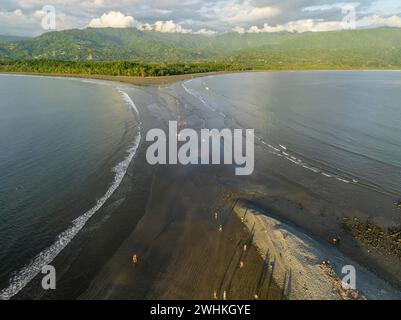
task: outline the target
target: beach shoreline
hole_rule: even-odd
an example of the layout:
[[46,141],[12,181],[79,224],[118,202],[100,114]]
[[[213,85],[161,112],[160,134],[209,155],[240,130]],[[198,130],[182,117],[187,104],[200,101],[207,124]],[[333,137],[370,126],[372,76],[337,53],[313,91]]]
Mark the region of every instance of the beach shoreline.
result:
[[123,83],[138,86],[150,86],[167,85],[192,79],[200,78],[204,77],[225,75],[247,73],[263,73],[286,72],[356,72],[401,72],[401,69],[385,69],[376,68],[368,69],[364,68],[358,69],[335,69],[337,68],[329,69],[287,69],[272,69],[270,70],[256,69],[233,71],[222,71],[198,73],[194,73],[178,75],[161,76],[151,77],[112,76],[108,75],[82,74],[46,73],[24,72],[6,72],[0,71],[0,75],[13,75],[47,77],[82,79],[101,80],[119,83]]
[[[401,292],[348,257],[344,256],[336,247],[317,240],[306,234],[300,229],[277,219],[261,208],[249,202],[238,199],[235,206],[234,211],[248,230],[254,234],[253,242],[261,255],[265,255],[274,272],[272,277],[279,283],[285,283],[284,288],[289,299],[296,300],[401,300]],[[354,270],[356,277],[355,288],[347,287],[347,283],[342,280],[350,270]],[[348,271],[344,273],[344,268]]]
[[[53,292],[47,292],[40,289],[40,276],[35,279],[14,299],[209,299],[214,299],[214,291],[220,300],[226,290],[229,299],[252,299],[260,282],[260,276],[263,272],[264,262],[254,248],[250,247],[247,253],[247,262],[245,268],[238,273],[239,260],[242,253],[242,244],[249,237],[230,210],[231,206],[227,199],[220,199],[220,189],[217,177],[224,167],[215,167],[211,170],[183,167],[158,166],[154,167],[148,165],[145,158],[146,142],[142,142],[135,157],[120,187],[110,199],[88,223],[85,228],[63,252],[55,259],[54,264],[59,273],[58,289]],[[140,110],[142,124],[144,132],[151,127],[163,127],[170,116],[162,110],[150,112],[142,108],[144,102],[158,97],[143,91],[142,97],[136,94],[134,100]],[[284,299],[279,287],[265,274],[263,288],[259,288],[261,299]],[[219,225],[209,207],[205,207],[205,197],[222,211],[220,217],[224,220],[224,232],[220,233],[218,229]],[[132,266],[132,254],[138,254],[138,265]],[[210,191],[199,194],[198,190],[202,187]],[[205,183],[197,181],[206,179]],[[133,92],[127,91],[132,97]],[[188,190],[186,194],[181,190]],[[187,271],[194,268],[193,272]]]
[[[18,72],[0,72],[0,75],[32,76],[45,77],[63,78],[82,79],[86,79],[128,84],[136,86],[166,85],[181,81],[202,77],[217,75],[231,74],[240,73],[246,71],[228,71],[226,72],[223,71],[219,72],[211,72],[190,74],[178,75],[165,76],[153,77],[141,77],[119,76],[98,75],[88,74],[89,75],[81,74],[74,74],[52,73],[40,73]],[[258,72],[256,71],[247,71],[250,72]]]
[[[255,177],[240,178],[232,176],[233,169],[222,166],[213,166],[209,169],[194,166],[162,166],[152,167],[147,164],[145,157],[147,143],[143,141],[120,187],[72,244],[54,260],[56,267],[61,270],[59,289],[54,292],[45,292],[38,288],[39,279],[35,279],[17,299],[33,298],[50,299],[213,299],[215,291],[220,300],[225,290],[229,299],[253,299],[256,292],[261,299],[285,299],[281,286],[265,275],[260,287],[260,278],[266,268],[264,258],[252,245],[245,261],[245,268],[240,271],[238,265],[241,259],[241,247],[249,239],[249,232],[240,223],[232,208],[238,199],[252,200],[258,205],[299,226],[312,234],[322,243],[329,243],[334,236],[341,236],[340,251],[399,287],[401,273],[397,264],[397,258],[387,256],[384,261],[381,252],[365,246],[343,228],[342,219],[346,217],[357,217],[365,221],[374,212],[369,207],[376,201],[388,210],[389,196],[374,196],[373,191],[356,189],[354,185],[345,185],[338,182],[329,183],[324,193],[311,187],[315,184],[315,176],[276,159],[260,145],[256,145],[256,159],[268,159],[268,161],[257,160]],[[200,103],[187,95],[180,85],[180,78],[170,82],[157,82],[155,86],[137,87],[127,87],[126,92],[138,106],[144,133],[151,128],[166,128],[168,120],[186,119],[189,125],[213,123],[220,116],[204,109]],[[138,265],[132,266],[132,254],[138,254]],[[223,234],[219,234],[217,227],[224,224]],[[214,219],[215,211],[220,216],[221,222]],[[375,222],[380,224],[381,215]]]

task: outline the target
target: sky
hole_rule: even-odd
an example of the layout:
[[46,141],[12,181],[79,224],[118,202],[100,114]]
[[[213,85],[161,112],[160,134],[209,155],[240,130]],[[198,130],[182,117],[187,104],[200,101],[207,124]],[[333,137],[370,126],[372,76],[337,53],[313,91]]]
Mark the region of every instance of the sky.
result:
[[[208,35],[233,31],[241,33],[270,32],[289,31],[287,32],[326,31],[344,29],[386,26],[393,27],[401,27],[401,0],[359,0],[342,2],[326,0],[68,0],[0,0],[0,35],[35,36],[51,30],[62,30],[75,28],[98,27],[135,27],[141,30],[153,30],[162,32],[195,33]],[[49,21],[56,21],[52,25]]]

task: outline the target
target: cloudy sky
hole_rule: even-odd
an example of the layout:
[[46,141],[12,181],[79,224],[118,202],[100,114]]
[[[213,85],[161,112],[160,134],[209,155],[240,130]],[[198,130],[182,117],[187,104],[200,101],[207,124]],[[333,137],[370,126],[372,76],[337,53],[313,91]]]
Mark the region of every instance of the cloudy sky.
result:
[[401,0],[359,0],[342,2],[326,0],[68,0],[0,0],[0,34],[9,35],[31,36],[46,32],[43,25],[48,26],[51,16],[44,6],[54,6],[56,14],[56,29],[60,30],[73,28],[98,27],[135,27],[142,30],[155,30],[163,32],[198,33],[209,34],[233,31],[242,33],[247,32],[270,32],[287,31],[294,32],[317,31],[327,31],[354,27],[361,28],[383,26],[401,27]]

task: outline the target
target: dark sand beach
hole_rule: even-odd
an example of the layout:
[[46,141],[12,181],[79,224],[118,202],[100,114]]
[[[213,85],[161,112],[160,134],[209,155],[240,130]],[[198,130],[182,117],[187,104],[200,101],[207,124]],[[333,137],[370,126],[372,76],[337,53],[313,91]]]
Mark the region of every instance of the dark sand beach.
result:
[[219,75],[236,73],[240,73],[245,71],[230,72],[222,71],[215,72],[195,73],[167,76],[149,77],[117,76],[86,74],[62,73],[40,73],[18,72],[9,73],[7,72],[0,72],[2,74],[23,75],[52,77],[71,78],[102,80],[126,83],[137,86],[164,85],[170,84],[179,81],[183,81],[187,79],[191,79],[208,76],[215,75]]
[[[233,170],[224,166],[201,167],[195,166],[149,166],[145,160],[146,143],[143,142],[120,188],[74,240],[54,261],[58,274],[57,290],[48,293],[40,289],[40,278],[33,281],[15,298],[67,299],[213,299],[215,291],[218,298],[222,299],[225,290],[227,299],[253,299],[256,293],[263,299],[284,299],[280,286],[273,282],[266,269],[263,259],[250,244],[247,252],[243,252],[243,245],[250,242],[250,235],[231,211],[237,198],[231,189],[223,187],[220,180],[224,178],[224,172],[231,176]],[[159,89],[150,88],[145,89],[126,89],[140,109],[144,131],[157,127],[165,127],[169,119],[175,119],[178,104],[165,105],[152,91]],[[132,254],[138,254],[138,264],[134,266],[132,262]],[[245,261],[244,269],[239,270],[240,260]],[[223,232],[219,232],[219,224],[223,225]],[[214,212],[218,212],[218,220],[215,220]]]
[[[273,281],[261,255],[251,244],[247,252],[243,253],[243,244],[250,241],[250,233],[232,210],[238,199],[250,201],[323,243],[330,245],[333,237],[341,237],[341,243],[336,247],[343,253],[394,285],[401,287],[400,257],[392,252],[386,252],[378,247],[370,246],[343,226],[346,218],[370,221],[382,229],[399,225],[401,212],[393,210],[393,198],[357,186],[323,178],[280,160],[257,141],[255,151],[255,173],[250,177],[236,177],[231,166],[149,166],[145,157],[147,143],[143,140],[122,184],[112,197],[76,238],[54,261],[58,274],[57,291],[45,292],[40,289],[40,279],[35,279],[15,298],[56,299],[212,299],[215,293],[222,300],[224,290],[228,299],[253,299],[256,293],[260,299],[283,299],[282,285]],[[170,119],[192,128],[232,126],[232,118],[224,117],[204,107],[194,97],[187,94],[179,82],[174,84],[136,88],[126,86],[126,91],[140,110],[143,133],[152,128],[166,128]],[[132,265],[132,254],[138,254],[138,264]],[[238,268],[241,260],[245,262],[243,269]],[[217,230],[221,223],[224,232]],[[213,215],[218,212],[218,221]]]

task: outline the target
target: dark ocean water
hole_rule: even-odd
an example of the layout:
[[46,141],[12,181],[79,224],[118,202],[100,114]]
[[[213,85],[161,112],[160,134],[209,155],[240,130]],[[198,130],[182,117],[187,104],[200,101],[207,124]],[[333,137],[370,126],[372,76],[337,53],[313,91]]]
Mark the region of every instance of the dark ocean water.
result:
[[9,286],[10,276],[14,273],[13,285],[0,292],[0,298],[6,298],[15,293],[37,272],[37,268],[54,258],[77,233],[101,205],[106,196],[113,191],[124,174],[128,163],[135,150],[129,150],[138,139],[138,123],[133,105],[127,95],[110,85],[101,85],[89,81],[13,76],[0,76],[0,290]]
[[203,78],[187,81],[183,86],[187,91],[203,101],[206,106],[223,113],[241,127],[254,128],[259,142],[285,161],[290,161],[294,164],[323,175],[330,179],[337,179],[345,183],[353,183],[397,197],[401,195],[401,72],[332,72],[281,72],[237,74]]
[[[134,154],[140,139],[138,132],[139,124],[135,106],[128,96],[111,85],[102,85],[88,81],[28,77],[0,76],[0,298],[9,298],[21,289],[75,237],[89,219],[104,203],[119,185]],[[251,73],[201,78],[183,82],[184,88],[210,108],[228,118],[238,127],[255,129],[257,143],[286,161],[331,179],[358,185],[397,197],[401,196],[401,72],[281,72],[277,73]]]

